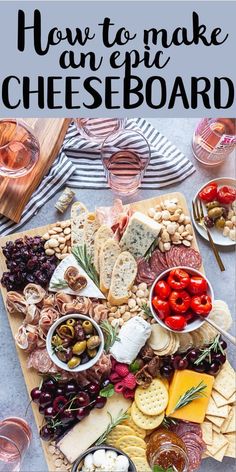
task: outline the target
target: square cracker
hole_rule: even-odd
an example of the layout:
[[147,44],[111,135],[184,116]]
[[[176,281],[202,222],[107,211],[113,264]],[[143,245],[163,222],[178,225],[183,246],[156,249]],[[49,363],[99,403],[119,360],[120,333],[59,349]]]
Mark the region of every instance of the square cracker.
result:
[[236,389],[236,373],[230,365],[229,363],[225,363],[222,369],[217,376],[214,383],[214,389],[224,397],[228,399],[235,393]]
[[225,436],[228,441],[228,447],[226,451],[225,456],[233,458],[236,458],[236,434],[234,433],[228,433],[230,434],[225,434]]
[[232,415],[230,421],[227,426],[225,433],[231,433],[236,432],[236,407],[235,404],[232,408]]
[[212,397],[210,397],[206,413],[208,415],[224,418],[225,418],[228,416],[229,410],[229,406],[227,405],[225,405],[221,407],[217,407],[217,406]]
[[223,459],[225,455],[228,448],[228,444],[227,444],[222,448],[214,455],[214,459],[220,462],[222,462]]
[[210,454],[210,455],[215,457],[215,456],[219,450],[220,451],[226,444],[228,447],[228,441],[224,436],[223,434],[219,434],[213,431],[213,436],[212,445],[207,445],[207,450]]
[[221,427],[225,420],[224,418],[217,417],[210,415],[206,415],[206,419],[207,419],[217,426],[220,427]]
[[212,423],[208,422],[209,421],[204,421],[201,425],[202,433],[204,442],[208,445],[212,445],[213,439],[213,430]]
[[219,393],[215,390],[213,388],[211,395],[217,406],[217,407],[221,407],[226,405],[234,403],[236,400],[236,392],[234,392],[232,396],[227,399],[224,397]]
[[218,432],[216,433],[220,433],[221,432],[221,428],[217,426],[214,424],[212,424],[212,427],[213,431]]
[[[222,434],[223,433],[227,433],[236,431],[235,430],[235,405],[233,408],[232,406],[228,416],[225,420],[221,427]],[[230,430],[227,429],[229,428]]]

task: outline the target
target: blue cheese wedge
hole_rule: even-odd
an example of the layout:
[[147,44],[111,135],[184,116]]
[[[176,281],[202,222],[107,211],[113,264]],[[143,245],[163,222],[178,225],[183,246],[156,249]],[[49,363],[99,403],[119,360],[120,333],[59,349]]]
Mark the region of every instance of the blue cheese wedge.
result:
[[161,229],[161,225],[149,217],[145,215],[140,212],[135,212],[131,217],[128,225],[121,239],[120,244],[121,249],[129,251],[135,258],[139,258],[145,255],[147,251],[151,245],[158,236]]

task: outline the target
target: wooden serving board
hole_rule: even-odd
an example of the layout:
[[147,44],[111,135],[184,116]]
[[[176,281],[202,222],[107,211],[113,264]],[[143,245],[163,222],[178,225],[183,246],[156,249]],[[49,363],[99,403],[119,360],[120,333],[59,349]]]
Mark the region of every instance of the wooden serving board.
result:
[[4,215],[15,222],[19,222],[23,211],[31,196],[38,186],[44,176],[51,166],[60,149],[70,121],[70,119],[63,119],[30,118],[23,120],[33,128],[33,130],[39,141],[40,147],[40,154],[39,159],[35,166],[29,174],[23,177],[16,179],[12,179],[4,177],[0,177],[0,214]]
[[[159,203],[169,198],[177,198],[184,211],[184,213],[189,215],[189,212],[186,200],[183,194],[176,192],[133,203],[130,205],[133,210],[147,214],[149,208],[154,207]],[[0,277],[7,269],[4,256],[2,252],[2,248],[8,240],[12,241],[25,236],[29,236],[42,235],[56,224],[48,224],[48,225],[19,233],[0,238]],[[29,395],[32,389],[40,384],[41,378],[34,369],[27,369],[27,354],[23,351],[16,347],[20,363]],[[22,316],[11,316],[7,313],[13,337],[22,323]],[[47,463],[49,471],[53,471],[55,466],[51,455],[48,450],[48,443],[42,441],[42,445]],[[37,425],[39,429],[42,422],[42,416],[38,411],[38,407],[33,403],[31,403]],[[193,227],[193,236],[192,247],[199,250]],[[5,288],[1,286],[1,291],[5,306],[6,304],[6,296],[7,292]],[[203,267],[200,270],[204,272]]]

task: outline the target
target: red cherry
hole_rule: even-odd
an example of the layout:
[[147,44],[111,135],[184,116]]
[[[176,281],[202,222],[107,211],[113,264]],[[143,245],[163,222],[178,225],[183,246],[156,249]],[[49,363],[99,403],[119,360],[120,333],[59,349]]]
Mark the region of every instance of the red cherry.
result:
[[95,408],[96,408],[100,409],[104,407],[107,401],[108,400],[104,397],[98,396],[95,401],[95,405],[94,403]]
[[82,408],[79,408],[76,412],[76,419],[78,419],[80,421],[84,419],[85,417],[89,415],[90,411],[90,409],[86,407]]
[[37,386],[36,388],[32,389],[30,396],[31,394],[31,398],[33,402],[38,404],[39,402],[40,397],[42,392],[41,391]]

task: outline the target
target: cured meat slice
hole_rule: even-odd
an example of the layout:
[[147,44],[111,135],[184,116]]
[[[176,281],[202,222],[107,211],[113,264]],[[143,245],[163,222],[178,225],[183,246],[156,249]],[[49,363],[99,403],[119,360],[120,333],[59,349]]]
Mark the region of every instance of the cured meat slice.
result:
[[119,199],[115,199],[112,207],[100,207],[96,208],[96,218],[100,226],[105,225],[111,227],[116,223],[119,216],[123,213],[124,213],[124,208],[121,200]]
[[200,425],[190,422],[179,421],[177,424],[172,426],[171,429],[174,432],[182,439],[186,447],[189,460],[189,472],[194,472],[199,468],[202,459],[202,455],[206,448],[206,446],[202,438],[202,433]]
[[155,249],[150,259],[150,266],[151,268],[156,274],[157,275],[168,268],[167,264],[166,257],[165,253],[162,253],[159,249]]
[[140,283],[144,282],[145,283],[149,286],[152,285],[152,284],[155,279],[157,275],[156,272],[152,271],[148,260],[143,259],[145,258],[140,258],[138,262],[138,270],[136,278],[136,283]]
[[181,263],[181,265],[189,267],[194,269],[198,269],[200,268],[202,263],[202,259],[200,253],[196,250],[192,248],[189,248],[185,250],[187,251],[182,251],[182,253],[180,257]]
[[53,365],[53,363],[50,358],[48,354],[46,349],[35,349],[29,356],[27,364],[28,369],[29,368],[33,368],[39,372],[41,373],[45,373],[49,372]]

